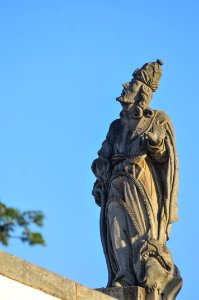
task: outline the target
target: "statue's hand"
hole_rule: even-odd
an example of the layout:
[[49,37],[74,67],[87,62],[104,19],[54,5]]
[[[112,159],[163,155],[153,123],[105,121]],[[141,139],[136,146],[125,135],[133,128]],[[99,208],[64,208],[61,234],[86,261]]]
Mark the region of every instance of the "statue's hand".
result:
[[149,145],[157,145],[161,143],[161,141],[159,135],[155,132],[149,132],[148,134],[147,132],[147,137]]
[[103,193],[102,186],[99,182],[100,181],[96,180],[93,187],[92,194],[94,197],[97,205],[101,206],[102,196]]
[[152,131],[146,133],[145,139],[148,140],[148,144],[154,146],[158,145],[157,146],[161,144],[165,137],[166,130],[165,126],[165,122],[161,123],[160,124],[158,120],[157,122],[155,122],[152,128]]

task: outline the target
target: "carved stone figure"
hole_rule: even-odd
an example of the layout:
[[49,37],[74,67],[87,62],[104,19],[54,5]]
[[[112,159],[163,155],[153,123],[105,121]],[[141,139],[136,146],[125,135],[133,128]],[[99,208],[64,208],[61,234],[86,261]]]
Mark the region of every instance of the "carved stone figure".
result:
[[116,100],[120,102],[123,108],[120,114],[120,118],[112,122],[105,140],[98,152],[98,158],[92,163],[92,169],[97,179],[94,185],[93,192],[96,202],[101,208],[100,226],[101,232],[101,238],[109,274],[108,287],[140,286],[145,287],[149,294],[156,290],[162,299],[174,299],[181,288],[182,280],[179,272],[173,261],[171,254],[166,245],[172,223],[177,221],[178,164],[173,127],[168,117],[163,111],[153,110],[149,106],[153,94],[158,88],[162,71],[161,67],[163,63],[159,58],[156,62],[147,63],[141,68],[134,71],[132,80],[124,84],[122,94]]

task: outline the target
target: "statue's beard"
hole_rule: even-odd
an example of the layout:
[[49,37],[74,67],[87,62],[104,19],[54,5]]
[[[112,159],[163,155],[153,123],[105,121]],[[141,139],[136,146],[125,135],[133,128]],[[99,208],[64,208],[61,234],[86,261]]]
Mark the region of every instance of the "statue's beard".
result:
[[116,98],[116,101],[119,101],[121,103],[125,103],[133,105],[135,103],[135,99],[131,97],[128,97],[120,96]]
[[148,108],[149,104],[149,101],[143,101],[143,100],[141,101],[137,99],[133,98],[128,98],[121,96],[115,99],[120,102],[123,108],[123,109],[127,109],[127,110],[131,109],[135,109],[137,108],[141,110],[143,110],[147,108]]
[[143,101],[145,100],[139,101],[137,100],[136,102],[135,99],[132,103],[132,101],[127,101],[121,96],[122,97],[118,97],[117,100],[120,101],[121,104],[123,108],[123,110],[131,114],[131,118],[132,117],[136,119],[139,119],[143,117],[143,116],[148,117],[152,117],[153,115],[153,109],[152,111],[149,107],[149,102],[151,101]]

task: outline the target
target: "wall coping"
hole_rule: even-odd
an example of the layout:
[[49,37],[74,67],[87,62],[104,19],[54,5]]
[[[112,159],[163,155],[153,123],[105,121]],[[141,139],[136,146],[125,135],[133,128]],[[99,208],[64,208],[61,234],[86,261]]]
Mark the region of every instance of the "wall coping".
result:
[[19,258],[15,256],[2,251],[0,251],[0,275],[2,275],[26,285],[37,289],[62,300],[82,300],[86,299],[93,300],[108,300],[115,299],[99,292],[91,289],[76,282],[40,267]]

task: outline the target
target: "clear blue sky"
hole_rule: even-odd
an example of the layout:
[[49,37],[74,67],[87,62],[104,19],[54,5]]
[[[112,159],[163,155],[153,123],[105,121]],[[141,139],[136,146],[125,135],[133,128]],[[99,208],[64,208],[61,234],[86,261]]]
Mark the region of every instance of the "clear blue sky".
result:
[[90,0],[53,0],[12,0],[6,1],[0,0],[0,143],[0,199],[8,205],[24,209],[42,209],[47,217],[43,231],[48,246],[31,248],[14,240],[8,248],[0,248],[25,259],[90,287],[106,286],[107,272],[99,235],[99,209],[95,204],[91,192],[94,179],[90,167],[112,120],[118,117],[121,106],[114,100],[121,93],[121,84],[129,80],[134,69],[141,66],[146,62],[160,58],[165,61],[160,89],[155,93],[151,107],[164,110],[171,118],[175,128],[180,163],[179,222],[173,225],[169,246],[184,279],[184,286],[178,298],[179,300],[196,299],[198,292],[199,203],[198,190],[198,178],[199,160],[197,156],[199,145],[198,137],[199,101],[198,89],[199,49],[198,37],[199,33],[199,1],[177,1]]

